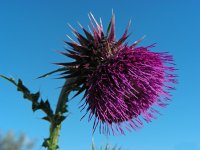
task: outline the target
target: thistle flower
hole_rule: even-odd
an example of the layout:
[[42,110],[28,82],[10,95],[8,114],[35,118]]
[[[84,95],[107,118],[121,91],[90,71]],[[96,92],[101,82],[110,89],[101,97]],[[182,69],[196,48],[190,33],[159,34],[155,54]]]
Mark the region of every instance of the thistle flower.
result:
[[175,70],[172,56],[165,52],[153,52],[149,50],[155,45],[145,46],[147,47],[137,47],[137,44],[142,40],[139,40],[130,45],[125,42],[129,36],[128,31],[130,24],[126,28],[124,33],[120,39],[116,41],[115,28],[115,16],[113,15],[106,33],[104,32],[101,19],[99,24],[91,13],[90,13],[89,17],[92,29],[88,31],[79,24],[83,31],[85,36],[76,31],[71,25],[69,25],[78,41],[77,43],[68,36],[71,42],[66,42],[71,48],[66,51],[68,52],[61,52],[66,56],[74,59],[74,62],[58,63],[58,65],[63,65],[65,69],[61,76],[66,79],[71,78],[75,79],[72,86],[79,87],[78,92],[74,95],[76,96],[85,91],[83,98],[85,100],[82,106],[82,110],[86,109],[86,113],[83,117],[89,112],[89,122],[94,116],[93,132],[99,124],[100,133],[108,134],[113,133],[113,134],[118,133],[125,134],[124,129],[130,130],[142,127],[143,123],[141,120],[142,117],[146,122],[150,122],[152,118],[156,118],[156,114],[159,113],[155,108],[155,106],[165,107],[170,99],[169,89],[170,90],[174,89],[173,84],[176,83],[175,75],[171,73]]

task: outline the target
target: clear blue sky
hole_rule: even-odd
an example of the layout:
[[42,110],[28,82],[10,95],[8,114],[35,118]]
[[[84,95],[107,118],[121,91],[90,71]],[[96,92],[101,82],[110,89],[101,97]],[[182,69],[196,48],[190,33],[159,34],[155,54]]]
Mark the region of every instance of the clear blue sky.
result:
[[[91,10],[97,19],[101,16],[105,27],[108,23],[113,8],[116,15],[116,30],[118,38],[121,35],[129,20],[132,19],[132,25],[129,31],[133,33],[128,40],[131,43],[143,36],[147,35],[146,39],[140,45],[149,45],[156,42],[157,44],[153,51],[167,51],[174,55],[175,61],[177,65],[179,78],[179,84],[176,86],[177,90],[173,92],[173,101],[167,108],[161,111],[162,115],[155,120],[138,131],[129,133],[125,136],[107,137],[96,132],[93,137],[97,146],[104,145],[108,142],[112,145],[116,144],[120,146],[125,150],[200,150],[200,88],[200,47],[200,0],[170,0],[166,1],[156,0],[131,0],[127,1],[107,0],[75,0],[71,1],[63,0],[56,1],[50,0],[19,0],[5,0],[7,1],[0,0],[0,73],[5,75],[23,79],[26,85],[34,91],[40,90],[44,98],[49,98],[54,107],[59,93],[59,87],[63,84],[63,80],[56,80],[51,77],[46,79],[34,80],[34,78],[42,74],[57,68],[51,62],[61,62],[69,60],[55,52],[55,50],[64,50],[64,44],[63,40],[67,40],[65,34],[72,35],[67,25],[68,22],[78,29],[77,21],[81,22],[83,26],[87,26],[89,22],[87,15]],[[33,113],[29,102],[22,99],[22,95],[16,92],[16,89],[6,81],[0,79],[0,129],[4,132],[11,130],[17,133],[23,132],[33,139],[37,139],[37,145],[36,149],[42,149],[39,145],[44,137],[48,137],[48,123],[40,119],[44,115],[39,112]],[[70,116],[66,120],[63,125],[60,140],[60,144],[61,150],[87,150],[91,149],[92,135],[92,122],[87,123],[87,119],[79,121],[83,113],[79,112],[78,105],[80,97],[78,97],[69,103]]]

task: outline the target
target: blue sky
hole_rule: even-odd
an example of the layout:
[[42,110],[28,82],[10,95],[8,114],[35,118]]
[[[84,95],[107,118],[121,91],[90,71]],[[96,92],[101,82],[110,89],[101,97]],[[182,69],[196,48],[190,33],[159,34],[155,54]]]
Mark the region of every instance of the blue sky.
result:
[[[67,25],[68,22],[78,29],[77,20],[84,26],[88,26],[89,22],[87,15],[91,10],[96,18],[102,17],[104,26],[108,25],[112,10],[113,9],[116,15],[116,26],[117,38],[121,35],[129,20],[133,20],[130,30],[132,34],[128,40],[130,44],[144,35],[147,36],[141,45],[149,45],[156,42],[157,44],[153,51],[167,51],[173,54],[178,69],[177,73],[179,76],[179,84],[176,86],[177,90],[173,92],[172,103],[165,109],[161,111],[162,115],[155,120],[138,131],[129,133],[125,136],[115,136],[106,137],[96,132],[92,137],[92,122],[87,123],[87,119],[79,120],[83,114],[78,108],[79,96],[69,103],[70,116],[65,121],[63,125],[60,140],[60,146],[61,150],[90,150],[93,137],[97,146],[104,145],[108,142],[112,145],[116,144],[126,150],[200,150],[200,98],[199,94],[200,90],[200,73],[199,69],[200,63],[200,51],[199,47],[200,39],[200,0],[170,0],[166,1],[154,0],[150,1],[146,0],[137,1],[133,0],[126,1],[102,0],[85,1],[79,0],[68,1],[64,0],[55,1],[51,0],[36,1],[26,0],[9,0],[5,1],[1,0],[0,3],[0,74],[2,74],[16,78],[22,78],[27,86],[34,91],[40,90],[43,98],[48,98],[54,108],[59,92],[59,87],[63,84],[64,80],[56,80],[51,77],[45,79],[35,80],[37,76],[57,68],[52,62],[61,62],[69,60],[55,52],[57,50],[64,51],[64,40],[67,40],[66,34],[72,35]],[[29,102],[22,99],[22,95],[16,92],[16,89],[6,81],[0,79],[0,130],[4,132],[11,130],[17,133],[24,132],[31,138],[37,140],[36,150],[41,149],[40,144],[42,140],[48,136],[48,123],[40,119],[44,115],[39,112],[33,113]]]

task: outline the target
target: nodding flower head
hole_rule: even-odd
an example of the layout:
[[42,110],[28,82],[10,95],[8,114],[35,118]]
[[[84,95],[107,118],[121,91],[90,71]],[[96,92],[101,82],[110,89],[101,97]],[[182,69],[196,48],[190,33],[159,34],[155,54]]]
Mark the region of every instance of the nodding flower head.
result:
[[153,52],[149,50],[155,45],[145,46],[147,47],[140,46],[139,48],[137,45],[142,39],[135,42],[129,45],[125,42],[129,36],[128,32],[129,24],[124,33],[117,41],[115,31],[115,16],[113,15],[107,30],[107,32],[104,32],[102,22],[102,20],[99,24],[91,13],[89,17],[91,25],[91,29],[87,30],[79,24],[85,35],[81,34],[69,25],[78,41],[76,42],[68,36],[71,41],[66,43],[71,47],[65,52],[61,52],[66,56],[72,58],[73,62],[58,63],[58,65],[64,66],[64,72],[61,73],[63,78],[67,79],[70,78],[74,78],[73,86],[78,87],[78,92],[74,95],[76,96],[85,91],[83,98],[84,102],[82,106],[81,104],[82,110],[86,110],[86,114],[83,117],[89,112],[89,121],[94,117],[93,132],[98,125],[100,133],[107,134],[113,133],[114,134],[118,133],[125,134],[124,129],[130,130],[142,127],[143,123],[142,119],[149,123],[155,117],[158,112],[155,108],[156,105],[162,107],[166,106],[170,99],[169,89],[170,90],[174,89],[173,84],[176,83],[176,75],[172,74],[175,69],[172,56],[166,52]]

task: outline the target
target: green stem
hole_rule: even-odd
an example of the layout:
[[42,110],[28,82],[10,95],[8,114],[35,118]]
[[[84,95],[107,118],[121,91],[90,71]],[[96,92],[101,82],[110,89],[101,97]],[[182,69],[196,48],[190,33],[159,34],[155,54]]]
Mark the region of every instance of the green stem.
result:
[[58,147],[58,142],[61,126],[61,124],[56,126],[55,128],[55,125],[51,124],[50,131],[50,137],[48,145],[48,150],[56,150]]
[[64,84],[60,93],[60,95],[57,104],[55,113],[53,119],[51,121],[50,132],[50,136],[47,144],[48,150],[56,150],[58,147],[58,142],[61,128],[61,124],[64,119],[58,123],[58,120],[60,120],[65,112],[67,112],[67,106],[68,96],[70,92],[71,89],[70,84],[75,80],[73,79],[67,79]]
[[68,97],[70,90],[68,86],[71,82],[71,79],[67,79],[69,80],[66,80],[61,91],[57,104],[55,114],[60,115],[62,115],[59,113],[62,113],[65,108],[66,110],[67,106]]

